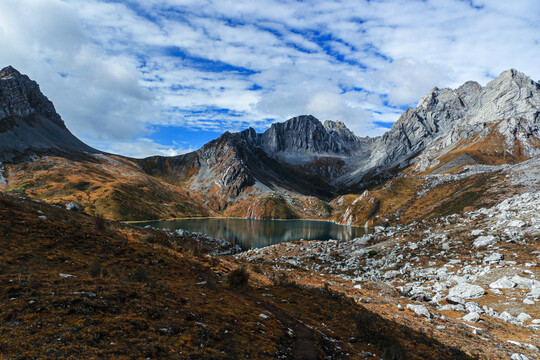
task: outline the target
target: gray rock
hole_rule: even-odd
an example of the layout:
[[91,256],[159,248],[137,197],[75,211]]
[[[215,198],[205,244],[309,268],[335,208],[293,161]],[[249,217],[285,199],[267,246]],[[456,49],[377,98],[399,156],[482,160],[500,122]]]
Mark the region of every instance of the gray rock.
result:
[[460,298],[466,300],[470,300],[479,298],[485,296],[485,290],[480,286],[467,283],[462,283],[453,287],[449,290],[448,297],[455,297]]
[[484,263],[489,264],[498,264],[504,259],[504,255],[499,253],[494,253],[490,255],[485,257],[483,260]]
[[80,210],[80,206],[76,203],[72,201],[72,202],[69,203],[66,207],[67,210],[72,211],[78,211]]
[[508,322],[514,322],[515,320],[515,319],[511,314],[506,311],[504,311],[497,317],[502,320]]
[[472,322],[472,323],[476,322],[480,319],[480,315],[479,314],[475,312],[472,312],[462,317],[463,320],[468,322]]
[[517,286],[517,284],[509,279],[505,276],[489,284],[490,289],[509,289],[513,288]]
[[463,305],[467,302],[462,298],[457,296],[448,296],[447,295],[446,300],[449,304],[458,304]]
[[470,312],[474,312],[480,314],[484,313],[484,311],[477,302],[467,302],[465,305],[466,310]]
[[400,272],[396,270],[390,270],[385,273],[383,277],[385,279],[390,279],[395,278],[395,277],[400,275]]
[[531,319],[532,318],[531,316],[527,314],[522,312],[516,317],[517,321],[521,322],[525,322]]
[[510,280],[514,282],[521,287],[529,289],[531,289],[534,287],[540,287],[540,281],[523,277],[516,275],[514,275]]
[[507,226],[510,227],[516,227],[521,228],[526,226],[526,223],[524,221],[520,220],[515,220],[508,222]]
[[406,308],[414,312],[419,315],[423,316],[429,319],[431,318],[431,314],[427,308],[425,306],[419,305],[408,304]]
[[516,353],[515,353],[511,355],[510,359],[513,360],[528,360],[530,359],[526,356],[522,354]]
[[477,248],[480,247],[486,247],[494,244],[499,240],[498,237],[496,237],[492,235],[488,235],[486,236],[481,236],[475,239],[473,243],[473,246]]

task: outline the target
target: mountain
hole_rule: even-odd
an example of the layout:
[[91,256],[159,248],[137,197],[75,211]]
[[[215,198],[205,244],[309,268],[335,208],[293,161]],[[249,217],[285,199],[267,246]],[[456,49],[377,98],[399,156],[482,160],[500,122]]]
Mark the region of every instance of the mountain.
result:
[[[356,185],[371,181],[370,177],[377,175],[389,177],[413,163],[417,171],[425,171],[439,167],[454,159],[456,167],[464,161],[471,163],[494,164],[523,161],[540,153],[539,143],[540,139],[540,85],[524,74],[512,69],[505,72],[482,88],[478,83],[470,81],[454,90],[434,88],[420,100],[416,108],[406,110],[388,132],[375,142],[369,154],[351,174],[340,180],[341,184]],[[459,156],[466,156],[459,160]],[[443,169],[449,170],[452,166]]]
[[275,158],[290,164],[305,164],[323,156],[345,158],[370,146],[372,140],[368,138],[363,139],[356,136],[340,121],[327,121],[323,124],[317,119],[309,114],[292,118],[283,123],[275,123],[267,130],[255,138],[255,144],[261,147],[266,153]]
[[[339,222],[354,224],[372,224],[396,221],[411,221],[433,217],[487,205],[512,187],[499,180],[500,172],[507,166],[522,162],[540,155],[540,85],[524,74],[514,70],[507,70],[483,87],[474,82],[467,82],[455,90],[434,88],[420,100],[416,108],[406,110],[388,132],[375,142],[370,151],[370,155],[359,162],[356,170],[339,179],[340,184],[353,193],[359,193],[369,188],[362,196],[342,196],[333,201],[335,219]],[[529,162],[532,170],[538,163]]]
[[324,177],[328,174],[318,174],[314,171],[310,171],[309,166],[326,160],[326,170],[345,161],[351,155],[362,151],[370,145],[373,140],[357,138],[343,123],[327,121],[324,125],[312,116],[299,116],[282,123],[275,123],[264,133],[258,134],[251,128],[238,133],[226,133],[205,145],[201,149],[191,153],[170,158],[157,156],[140,160],[139,164],[148,173],[179,185],[183,185],[193,190],[215,195],[225,201],[219,204],[220,209],[246,192],[258,192],[265,193],[282,190],[307,195],[313,195],[324,198],[331,198],[335,193],[336,189],[329,185],[329,179]]
[[[262,218],[308,218],[331,219],[341,223],[371,225],[394,221],[409,221],[439,215],[452,203],[456,212],[485,203],[493,195],[487,191],[492,182],[493,171],[482,167],[517,164],[540,154],[540,85],[516,70],[507,70],[484,87],[471,80],[456,89],[434,88],[421,98],[416,108],[406,110],[388,132],[379,138],[358,137],[341,122],[328,120],[323,123],[311,115],[298,116],[281,123],[276,123],[261,134],[251,128],[237,133],[227,132],[192,153],[171,157],[155,156],[143,159],[134,159],[100,152],[86,145],[71,134],[49,100],[41,93],[38,84],[9,66],[0,72],[0,147],[1,151],[0,184],[6,191],[16,191],[43,200],[61,202],[78,201],[87,211],[101,213],[115,219],[135,219],[214,215]],[[455,191],[456,182],[431,181],[439,176],[458,176],[460,185],[468,190],[464,193]]]
[[72,201],[78,203],[84,211],[93,214],[100,214],[112,219],[144,220],[149,218],[191,216],[207,216],[212,213],[200,200],[187,195],[185,190],[146,175],[131,159],[101,152],[83,143],[70,132],[50,101],[41,92],[38,84],[10,66],[0,70],[0,190],[64,205]]
[[60,154],[66,156],[82,155],[88,153],[96,154],[100,152],[78,140],[66,127],[60,116],[56,112],[53,103],[41,93],[39,86],[36,82],[29,79],[26,75],[22,75],[10,65],[0,71],[0,161],[24,160],[30,156]]

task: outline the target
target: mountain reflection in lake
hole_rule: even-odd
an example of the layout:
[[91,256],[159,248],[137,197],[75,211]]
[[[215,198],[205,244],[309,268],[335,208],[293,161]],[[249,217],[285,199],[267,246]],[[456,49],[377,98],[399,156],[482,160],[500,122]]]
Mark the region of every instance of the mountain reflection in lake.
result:
[[239,245],[242,249],[259,248],[278,243],[303,239],[308,240],[349,240],[363,235],[367,232],[364,228],[341,225],[325,221],[301,220],[263,220],[228,218],[200,218],[196,219],[184,219],[139,223],[140,226],[150,225],[156,228],[182,229],[187,231],[207,234],[216,238],[222,238]]

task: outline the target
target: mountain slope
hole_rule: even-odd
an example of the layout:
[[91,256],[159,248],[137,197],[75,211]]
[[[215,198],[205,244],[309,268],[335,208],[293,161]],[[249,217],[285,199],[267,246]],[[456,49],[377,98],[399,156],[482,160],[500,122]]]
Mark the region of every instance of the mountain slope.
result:
[[[100,153],[81,142],[69,132],[52,104],[39,90],[38,85],[9,66],[0,72],[0,162],[0,187],[5,190],[29,195],[38,199],[63,203],[76,200],[87,211],[118,219],[134,219],[215,215],[266,218],[276,217],[333,219],[339,222],[358,225],[414,220],[436,215],[451,201],[462,205],[450,207],[458,211],[489,202],[492,171],[481,167],[519,163],[540,154],[540,85],[516,70],[508,70],[483,87],[471,80],[455,90],[434,88],[420,100],[416,108],[405,111],[389,131],[379,138],[361,138],[352,133],[343,123],[336,121],[321,122],[312,116],[302,115],[274,125],[259,135],[251,128],[238,133],[226,133],[194,152],[179,156],[136,159]],[[460,195],[453,184],[432,183],[431,176],[458,174],[460,186],[470,190]]]
[[[413,163],[420,172],[452,160],[458,156],[466,154],[466,149],[457,154],[459,149],[471,148],[471,162],[486,164],[492,164],[522,161],[540,153],[540,85],[522,73],[512,69],[505,72],[482,88],[478,83],[468,82],[455,90],[434,88],[420,100],[416,108],[406,110],[388,132],[375,142],[369,156],[362,161],[354,172],[337,181],[341,184],[358,187],[365,183],[369,184],[370,178],[376,175],[389,177]],[[455,151],[456,156],[441,157]]]
[[0,71],[0,190],[65,205],[73,200],[87,213],[100,214],[112,219],[125,220],[144,220],[151,218],[190,216],[207,216],[213,213],[198,199],[188,196],[185,190],[161,181],[145,174],[141,170],[131,159],[103,153],[90,147],[78,139],[68,130],[52,104],[41,92],[38,84],[10,66]]

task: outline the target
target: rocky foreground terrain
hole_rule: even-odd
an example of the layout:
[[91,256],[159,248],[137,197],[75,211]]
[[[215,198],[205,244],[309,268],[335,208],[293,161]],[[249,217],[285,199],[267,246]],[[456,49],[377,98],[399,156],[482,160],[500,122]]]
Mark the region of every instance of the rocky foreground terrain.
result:
[[422,329],[381,316],[356,300],[335,290],[325,282],[312,279],[310,285],[297,282],[295,278],[303,272],[287,271],[270,266],[249,265],[244,261],[228,255],[211,255],[228,252],[232,245],[199,234],[145,229],[80,213],[75,206],[65,208],[0,194],[0,359],[104,359],[318,359],[473,359],[459,344],[444,344]]
[[376,227],[372,233],[348,242],[332,241],[304,241],[276,245],[243,253],[236,257],[255,264],[271,266],[291,274],[301,282],[318,281],[346,294],[373,311],[384,314],[388,319],[424,330],[443,343],[457,347],[480,359],[540,359],[540,158],[537,157],[513,166],[471,166],[454,175],[433,175],[428,178],[434,185],[484,173],[500,179],[491,189],[492,206],[398,226]]

